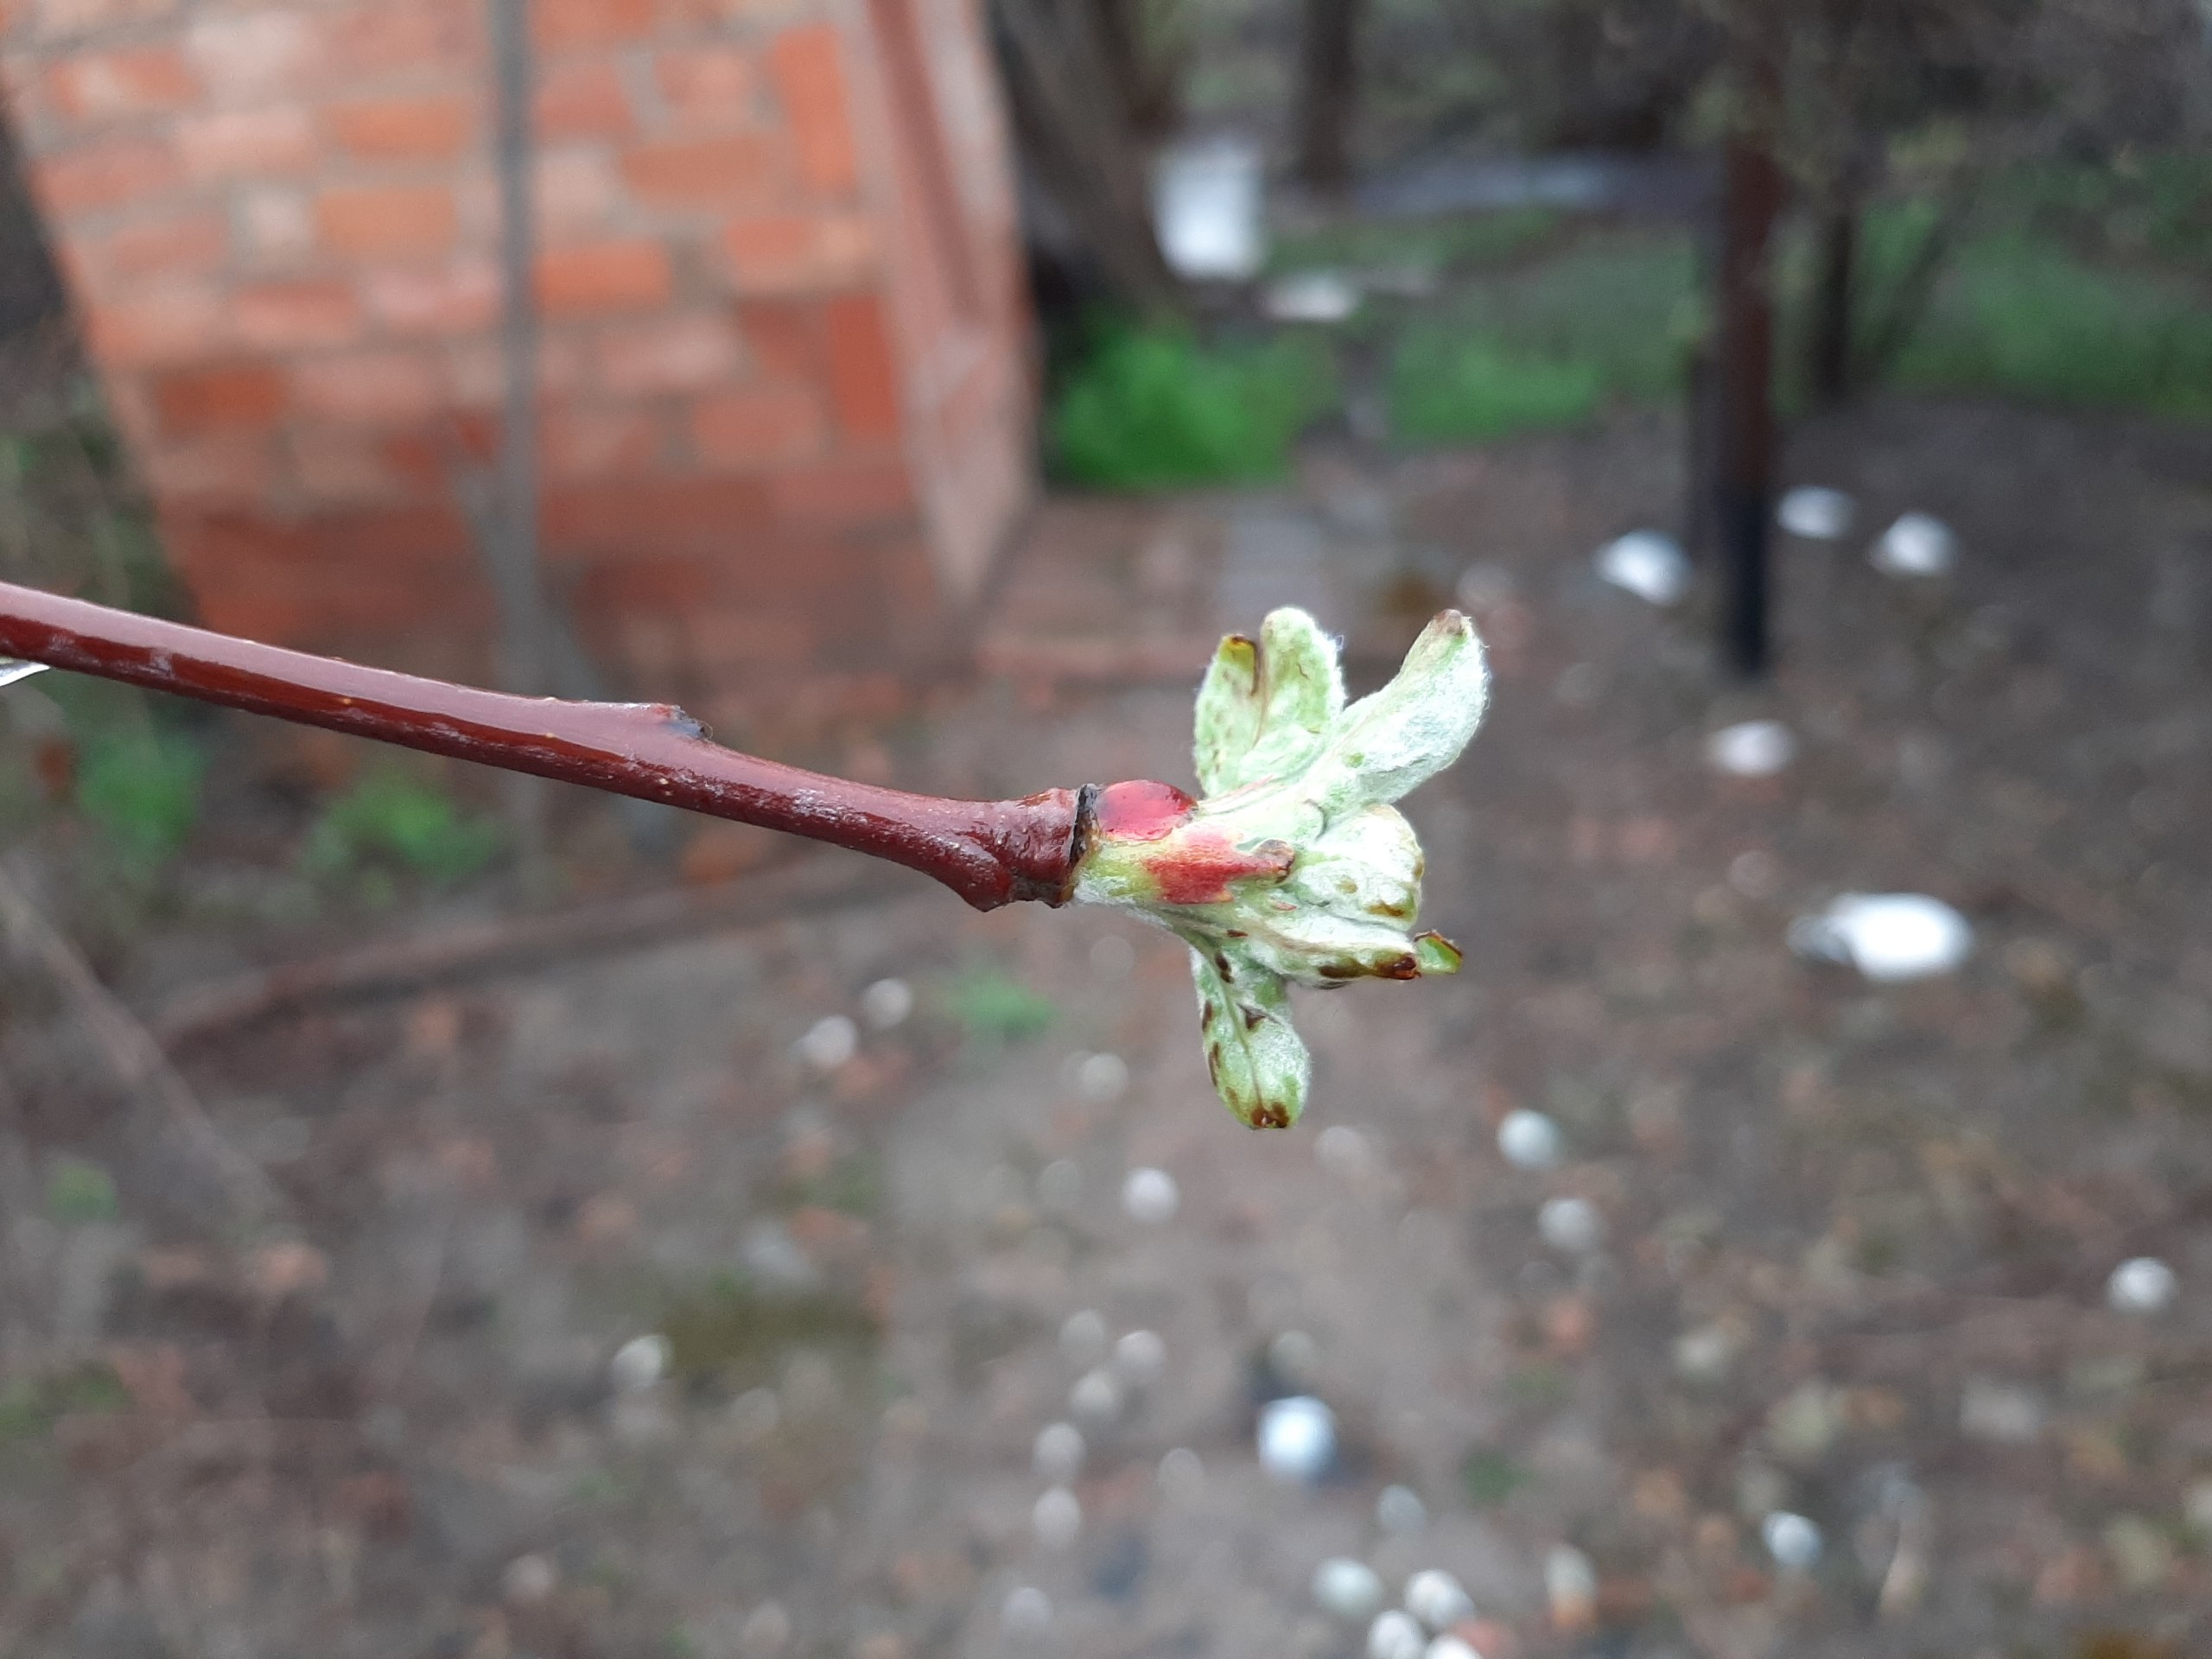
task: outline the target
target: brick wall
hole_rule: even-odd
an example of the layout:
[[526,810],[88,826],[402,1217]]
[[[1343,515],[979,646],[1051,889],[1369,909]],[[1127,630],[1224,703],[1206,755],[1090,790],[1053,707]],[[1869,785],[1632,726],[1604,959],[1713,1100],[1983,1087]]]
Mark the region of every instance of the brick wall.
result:
[[[677,696],[728,720],[759,714],[769,683],[804,670],[804,696],[827,706],[942,654],[1029,485],[1031,401],[1005,140],[972,0],[536,0],[544,546],[549,571],[620,691]],[[251,635],[477,677],[489,672],[490,601],[454,494],[455,467],[489,451],[499,391],[498,244],[484,0],[0,0],[0,85],[115,416],[151,485],[167,548],[210,624]]]

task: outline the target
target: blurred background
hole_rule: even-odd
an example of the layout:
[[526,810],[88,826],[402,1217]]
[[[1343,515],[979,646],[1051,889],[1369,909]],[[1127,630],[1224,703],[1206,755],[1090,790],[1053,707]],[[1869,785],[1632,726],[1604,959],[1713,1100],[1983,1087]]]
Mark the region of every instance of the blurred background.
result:
[[1463,763],[1408,803],[1429,857],[1427,920],[1465,948],[1460,977],[1302,1002],[1318,1076],[1303,1124],[1255,1136],[1211,1096],[1180,945],[1109,917],[1027,909],[984,915],[887,866],[52,673],[0,690],[0,1652],[123,1659],[380,1655],[923,1659],[927,1656],[2179,1659],[2212,1638],[2212,11],[2177,0],[9,0],[0,4],[0,576],[366,661],[542,693],[680,700],[728,743],[863,779],[982,798],[1134,776],[1190,785],[1191,691],[1217,635],[1295,602],[1343,637],[1355,693],[1378,685],[1433,610],[1468,609],[1493,652],[1494,712]]

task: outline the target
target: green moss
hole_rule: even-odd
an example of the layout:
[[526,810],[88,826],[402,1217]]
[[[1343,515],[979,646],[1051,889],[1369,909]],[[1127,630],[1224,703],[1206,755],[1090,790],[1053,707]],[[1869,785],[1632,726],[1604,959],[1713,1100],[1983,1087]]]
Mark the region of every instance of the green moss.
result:
[[1560,233],[1565,221],[1555,209],[1523,207],[1471,216],[1397,224],[1344,224],[1279,238],[1269,254],[1269,270],[1278,274],[1325,268],[1415,267],[1442,274],[1500,264],[1525,256]]
[[114,1220],[119,1213],[117,1189],[108,1172],[98,1164],[73,1157],[61,1156],[52,1160],[48,1174],[46,1204],[48,1218],[60,1224],[78,1224]]
[[994,967],[973,969],[954,980],[948,989],[948,1007],[969,1038],[1000,1043],[1022,1041],[1039,1035],[1051,1026],[1058,1012],[1051,999]]
[[129,867],[143,872],[157,868],[180,851],[198,823],[206,757],[197,744],[184,734],[150,722],[137,728],[96,732],[82,743],[76,784],[76,801]]
[[735,1276],[724,1275],[700,1289],[678,1297],[666,1310],[662,1322],[675,1375],[694,1384],[715,1384],[736,1391],[773,1381],[783,1355],[800,1346],[861,1360],[872,1354],[880,1332],[876,1320],[857,1301],[829,1293],[795,1296],[766,1296]]

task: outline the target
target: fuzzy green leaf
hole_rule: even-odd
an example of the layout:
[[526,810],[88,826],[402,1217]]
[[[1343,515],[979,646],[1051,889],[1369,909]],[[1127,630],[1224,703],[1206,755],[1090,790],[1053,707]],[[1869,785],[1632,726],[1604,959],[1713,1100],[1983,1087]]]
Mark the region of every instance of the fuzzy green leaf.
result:
[[1278,976],[1221,949],[1211,958],[1193,949],[1192,964],[1208,1065],[1217,1092],[1233,1114],[1250,1128],[1288,1128],[1302,1115],[1310,1075],[1310,1056],[1288,1020],[1284,982]]

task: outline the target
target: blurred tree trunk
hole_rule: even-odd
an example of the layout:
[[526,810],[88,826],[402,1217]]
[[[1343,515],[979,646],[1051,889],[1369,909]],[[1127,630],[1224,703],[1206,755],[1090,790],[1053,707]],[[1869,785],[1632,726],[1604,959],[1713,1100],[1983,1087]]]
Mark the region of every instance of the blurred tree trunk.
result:
[[1043,188],[1073,226],[1105,286],[1117,299],[1147,308],[1172,308],[1179,303],[1179,289],[1160,255],[1152,221],[1147,180],[1148,148],[1129,100],[1135,38],[1113,33],[1130,20],[1111,0],[992,0],[990,15],[1020,149]]
[[1781,41],[1775,21],[1760,0],[1745,0],[1737,13],[1732,46],[1734,105],[1723,156],[1715,340],[1717,410],[1713,435],[1713,526],[1721,556],[1724,589],[1720,616],[1724,658],[1733,671],[1747,678],[1764,676],[1770,660],[1769,555],[1773,454],[1773,320],[1770,264],[1773,232],[1784,196],[1783,175],[1777,154],[1781,92]]
[[1860,207],[1854,194],[1841,190],[1822,213],[1818,230],[1817,269],[1808,378],[1815,402],[1831,407],[1845,403],[1855,389],[1853,374],[1855,313],[1855,276]]
[[1339,195],[1350,183],[1350,130],[1357,101],[1357,41],[1362,0],[1304,0],[1300,60],[1298,171],[1302,182],[1319,194]]

